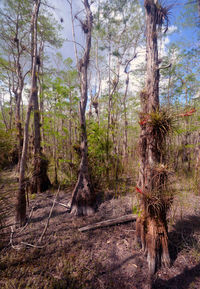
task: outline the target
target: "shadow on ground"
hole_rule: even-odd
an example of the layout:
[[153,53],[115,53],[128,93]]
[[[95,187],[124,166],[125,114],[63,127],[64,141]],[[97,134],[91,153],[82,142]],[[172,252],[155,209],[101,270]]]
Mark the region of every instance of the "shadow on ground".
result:
[[[200,245],[199,241],[196,236],[199,234],[194,234],[200,232],[200,220],[199,216],[188,216],[187,219],[180,220],[174,225],[174,230],[169,233],[170,246],[169,246],[172,262],[174,263],[178,255],[183,249],[188,251],[194,248],[200,252]],[[200,263],[195,266],[191,268],[187,267],[183,268],[183,272],[167,280],[162,280],[164,279],[159,278],[153,283],[152,289],[190,289],[188,288],[196,289],[200,289]]]

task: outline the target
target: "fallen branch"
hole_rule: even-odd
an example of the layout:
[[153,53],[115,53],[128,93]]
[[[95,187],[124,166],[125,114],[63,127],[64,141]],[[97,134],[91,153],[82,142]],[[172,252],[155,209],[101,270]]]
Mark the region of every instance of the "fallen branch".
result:
[[56,201],[56,203],[62,206],[68,208],[66,209],[70,209],[70,205],[67,205]]
[[136,221],[137,215],[130,214],[128,215],[123,216],[113,219],[111,219],[103,221],[89,225],[86,226],[78,229],[78,231],[83,232],[90,230],[91,230],[103,227],[110,226],[114,225],[128,222],[132,221]]
[[25,229],[28,225],[30,222],[33,212],[33,211],[35,207],[36,206],[33,206],[30,213],[26,223],[21,229],[19,232],[17,232],[16,236],[20,234],[24,229],[25,231]]
[[46,245],[42,246],[39,246],[35,245],[25,242],[21,242],[22,245],[23,243],[23,245],[35,248],[39,248],[40,249],[46,247]]
[[42,240],[47,229],[49,224],[49,220],[50,220],[53,210],[54,207],[56,203],[56,200],[60,190],[60,186],[59,186],[58,190],[55,196],[51,209],[48,217],[47,222],[43,231],[38,241],[39,244]]
[[13,226],[9,227],[11,228],[10,240],[10,244],[12,248],[16,250],[20,250],[22,248],[19,246],[14,246],[13,243],[13,239],[14,231]]
[[[56,204],[58,204],[68,209],[70,209],[70,205],[68,204],[61,203],[61,202],[56,201],[55,200]],[[49,197],[48,199],[50,199]]]

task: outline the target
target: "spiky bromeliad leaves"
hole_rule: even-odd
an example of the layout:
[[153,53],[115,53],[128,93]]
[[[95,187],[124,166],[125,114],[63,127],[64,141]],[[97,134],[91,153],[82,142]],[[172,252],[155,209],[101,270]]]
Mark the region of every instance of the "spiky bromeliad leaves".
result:
[[173,6],[173,4],[168,5],[163,1],[157,1],[156,6],[156,16],[155,20],[157,25],[161,28],[164,27],[164,33],[166,33],[168,29],[169,23],[169,18],[171,14],[171,10]]

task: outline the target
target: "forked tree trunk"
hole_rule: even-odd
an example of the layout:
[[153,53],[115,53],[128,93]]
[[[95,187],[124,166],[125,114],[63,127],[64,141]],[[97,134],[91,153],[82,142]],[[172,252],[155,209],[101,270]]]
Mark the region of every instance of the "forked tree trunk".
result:
[[88,155],[87,137],[86,126],[85,113],[87,102],[88,97],[87,92],[88,88],[87,79],[87,74],[89,62],[89,57],[91,46],[92,17],[92,15],[88,1],[89,0],[84,0],[84,5],[86,14],[86,18],[83,29],[86,36],[86,45],[83,57],[79,61],[78,66],[78,70],[80,79],[81,91],[81,96],[79,112],[80,119],[81,133],[81,144],[80,148],[81,154],[81,161],[79,169],[78,178],[76,185],[73,192],[71,204],[71,213],[77,215],[90,215],[95,211],[93,206],[94,202],[94,194],[92,186],[88,169]]
[[[158,171],[161,166],[161,153],[159,149],[162,145],[161,140],[155,137],[155,133],[152,127],[148,125],[147,126],[143,120],[143,125],[141,121],[140,148],[140,166],[138,188],[141,198],[141,217],[138,218],[136,225],[136,231],[138,239],[140,239],[142,247],[147,257],[148,266],[150,275],[154,274],[157,268],[161,265],[169,266],[170,260],[168,249],[168,238],[166,217],[167,205],[162,197],[162,191],[167,180],[167,174]],[[157,14],[157,7],[154,0],[145,0],[146,24],[147,50],[147,73],[145,90],[141,94],[142,116],[150,116],[150,114],[159,110],[159,75],[158,58],[157,35],[157,28],[156,24]]]
[[20,164],[19,182],[19,186],[17,195],[16,212],[16,222],[20,224],[20,226],[23,226],[26,220],[26,210],[25,181],[25,176],[26,158],[28,145],[29,129],[29,125],[31,112],[33,103],[33,99],[37,96],[36,74],[37,44],[37,22],[40,4],[41,0],[35,0],[34,4],[31,22],[31,29],[32,41],[31,45],[32,51],[31,49],[32,57],[31,90],[30,95],[27,112],[24,131],[24,137],[22,153]]

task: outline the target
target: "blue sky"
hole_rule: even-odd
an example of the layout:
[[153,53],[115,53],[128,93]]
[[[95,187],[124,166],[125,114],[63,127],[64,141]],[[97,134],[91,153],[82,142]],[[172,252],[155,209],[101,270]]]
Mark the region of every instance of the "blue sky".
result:
[[[188,4],[188,2],[194,2],[191,0],[192,1],[184,0],[175,0],[171,11],[170,21],[170,25],[173,25],[177,27],[177,29],[174,33],[169,36],[170,42],[170,43],[174,42],[178,44],[182,48],[190,48],[194,46],[197,42],[198,38],[198,33],[199,27],[197,27],[198,13],[198,11],[194,9],[194,5],[192,4]],[[173,2],[171,1],[167,1],[165,2],[170,4]]]
[[[197,43],[197,32],[198,28],[193,25],[191,27],[181,26],[180,24],[185,22],[187,14],[189,15],[192,14],[192,6],[187,4],[188,0],[174,0],[176,1],[168,0],[163,0],[164,5],[169,5],[174,4],[171,10],[170,21],[170,25],[178,27],[176,31],[168,36],[169,40],[169,45],[174,42],[181,46],[181,41],[183,47],[190,47]],[[70,13],[69,6],[66,0],[50,0],[51,4],[56,8],[53,13],[59,22],[61,17],[64,19],[63,26],[64,30],[63,31],[63,37],[72,40],[71,31],[71,26]],[[61,52],[65,58],[69,57],[74,58],[73,44],[69,42],[65,42]],[[76,23],[76,33],[77,41],[83,42],[84,40],[83,35],[79,27],[78,21]],[[74,12],[80,11],[83,7],[81,0],[73,0]],[[189,21],[189,25],[194,24],[197,20],[198,14],[196,10],[194,15],[191,17],[191,21]],[[139,0],[142,6],[142,8],[144,4],[144,0]]]

